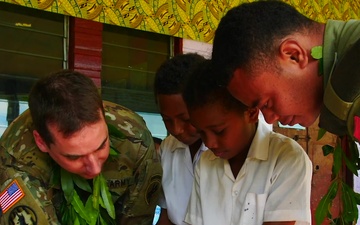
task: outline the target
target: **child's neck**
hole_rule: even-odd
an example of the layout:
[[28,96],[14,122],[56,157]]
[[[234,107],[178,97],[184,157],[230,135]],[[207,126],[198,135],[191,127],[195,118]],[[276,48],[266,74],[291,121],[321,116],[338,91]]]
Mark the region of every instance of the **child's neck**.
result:
[[235,178],[236,179],[240,170],[244,164],[247,157],[248,150],[244,152],[243,152],[232,158],[228,160],[230,167]]
[[235,178],[236,179],[240,170],[244,164],[248,154],[251,145],[256,133],[257,127],[257,123],[254,127],[253,131],[248,139],[248,142],[242,150],[240,150],[238,154],[232,158],[228,160],[229,163],[233,174]]
[[194,158],[195,154],[196,154],[200,147],[202,143],[202,140],[200,139],[198,140],[192,144],[190,145],[189,146],[190,151],[192,160],[193,162]]

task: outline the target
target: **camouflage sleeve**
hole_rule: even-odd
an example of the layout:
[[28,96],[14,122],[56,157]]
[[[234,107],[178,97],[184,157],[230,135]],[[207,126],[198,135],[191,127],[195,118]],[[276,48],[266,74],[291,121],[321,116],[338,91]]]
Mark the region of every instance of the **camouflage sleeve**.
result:
[[[120,162],[119,168],[128,168],[117,173],[124,173],[121,179],[127,177],[132,180],[126,188],[122,195],[116,202],[117,216],[117,222],[122,225],[127,224],[148,225],[152,224],[156,207],[161,191],[161,187],[162,169],[158,155],[155,148],[151,133],[147,128],[142,118],[132,111],[121,106],[108,104],[105,108],[108,121],[118,128],[125,136],[125,140],[116,141],[112,138],[112,143],[120,153],[118,161]],[[124,171],[129,171],[126,176]]]
[[159,163],[150,158],[145,157],[142,161],[135,173],[135,184],[129,187],[129,196],[124,203],[124,216],[122,216],[119,224],[132,224],[147,225],[152,224],[156,207],[161,191],[161,180],[162,172],[161,167]]
[[48,199],[45,189],[40,184],[39,180],[33,179],[27,173],[19,171],[9,167],[7,168],[0,167],[0,188],[1,192],[0,201],[1,206],[0,219],[0,224],[47,224],[55,225],[60,224],[57,219],[57,217],[51,202]]
[[38,150],[33,140],[32,133],[30,128],[32,123],[29,112],[25,111],[22,115],[17,118],[6,130],[0,139],[0,224],[59,224],[54,208],[50,199],[52,194],[48,189],[50,188],[46,180],[49,180],[51,168],[51,164],[50,157]]

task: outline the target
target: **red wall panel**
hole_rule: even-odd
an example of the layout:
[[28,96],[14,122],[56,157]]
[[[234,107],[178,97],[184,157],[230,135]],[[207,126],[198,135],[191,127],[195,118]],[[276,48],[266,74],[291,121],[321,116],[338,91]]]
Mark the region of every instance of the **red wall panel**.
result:
[[80,72],[92,78],[96,85],[100,88],[101,86],[101,78],[102,56],[102,36],[103,24],[97,22],[76,18],[71,17],[70,20],[69,48],[69,68]]

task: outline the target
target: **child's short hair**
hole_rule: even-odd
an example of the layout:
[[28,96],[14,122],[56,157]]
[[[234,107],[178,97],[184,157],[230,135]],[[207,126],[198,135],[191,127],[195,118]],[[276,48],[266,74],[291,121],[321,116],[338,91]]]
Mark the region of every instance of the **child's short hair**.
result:
[[193,73],[189,78],[186,83],[183,93],[183,98],[188,108],[193,110],[208,105],[216,103],[221,103],[226,110],[237,110],[240,112],[244,112],[249,108],[243,104],[233,97],[229,92],[225,86],[219,85],[216,79],[210,60],[206,60],[200,64],[192,71]]
[[158,69],[155,75],[154,86],[154,90],[155,98],[156,100],[156,95],[161,94],[167,95],[176,94],[181,94],[183,90],[186,80],[189,75],[191,70],[199,63],[205,61],[204,57],[198,54],[194,53],[189,53],[185,54],[180,54],[173,57],[165,61]]

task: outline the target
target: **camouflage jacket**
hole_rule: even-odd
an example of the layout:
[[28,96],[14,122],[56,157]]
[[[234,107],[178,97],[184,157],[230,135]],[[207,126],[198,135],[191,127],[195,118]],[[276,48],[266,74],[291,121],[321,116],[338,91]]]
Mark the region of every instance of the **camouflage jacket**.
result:
[[[162,171],[154,146],[151,133],[147,128],[143,119],[131,110],[116,104],[104,101],[105,114],[107,123],[116,126],[126,137],[121,139],[110,136],[111,145],[121,154],[105,162],[102,172],[108,183],[109,190],[118,196],[114,201],[116,212],[116,219],[118,224],[152,224],[156,205],[159,197]],[[9,198],[0,206],[0,224],[17,224],[21,219],[28,224],[61,224],[58,220],[54,193],[59,191],[49,183],[55,163],[48,154],[41,152],[37,147],[33,139],[32,130],[32,121],[28,109],[12,123],[1,137],[0,142],[0,195]]]

